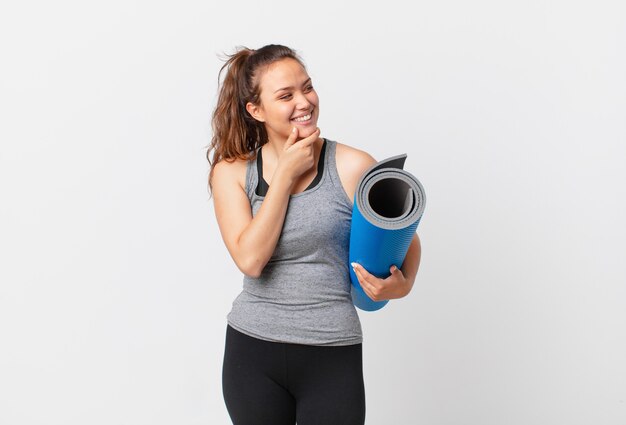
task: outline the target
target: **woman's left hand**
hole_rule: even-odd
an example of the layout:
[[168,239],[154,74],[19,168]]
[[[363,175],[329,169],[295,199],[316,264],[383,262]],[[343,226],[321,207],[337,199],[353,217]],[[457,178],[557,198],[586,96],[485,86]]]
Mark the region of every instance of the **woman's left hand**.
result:
[[394,265],[390,267],[391,275],[384,279],[379,278],[370,273],[361,265],[353,262],[353,269],[364,292],[374,301],[380,301],[401,298],[407,295],[410,291],[410,286],[408,281],[405,277],[401,270]]

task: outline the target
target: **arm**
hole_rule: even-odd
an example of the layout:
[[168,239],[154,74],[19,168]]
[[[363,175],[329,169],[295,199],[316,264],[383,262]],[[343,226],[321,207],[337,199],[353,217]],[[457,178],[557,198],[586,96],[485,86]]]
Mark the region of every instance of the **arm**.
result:
[[249,199],[239,181],[245,163],[229,163],[225,161],[221,161],[215,165],[213,194],[215,214],[223,240],[231,256],[239,269],[245,274],[252,277],[258,277],[273,253],[281,232],[289,200],[289,194],[293,183],[291,178],[281,175],[282,170],[276,169],[276,175],[256,216],[252,217]]
[[320,132],[319,127],[310,135],[296,142],[298,135],[297,127],[294,127],[285,143],[272,177],[272,183],[256,215],[252,217],[250,204],[244,189],[245,161],[230,163],[222,161],[216,164],[213,176],[216,181],[214,192],[214,206],[221,233],[230,254],[241,271],[249,276],[258,277],[273,254],[282,230],[292,188],[299,176],[314,165],[314,149],[312,145],[318,138]]

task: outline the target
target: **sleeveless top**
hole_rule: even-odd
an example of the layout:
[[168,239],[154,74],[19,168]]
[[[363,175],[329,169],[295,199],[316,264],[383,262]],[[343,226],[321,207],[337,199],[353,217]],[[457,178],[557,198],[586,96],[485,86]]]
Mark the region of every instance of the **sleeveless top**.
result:
[[[317,176],[304,192],[290,195],[282,230],[273,254],[258,278],[244,275],[242,292],[237,296],[227,317],[228,324],[237,330],[250,336],[268,341],[299,344],[336,346],[362,343],[362,332],[360,320],[351,297],[348,257],[352,204],[341,184],[337,171],[335,159],[336,142],[323,138],[324,142],[319,159]],[[256,159],[248,160],[246,175],[246,192],[250,201],[253,217],[257,213],[263,201],[268,186],[262,177],[261,147],[258,147]]]

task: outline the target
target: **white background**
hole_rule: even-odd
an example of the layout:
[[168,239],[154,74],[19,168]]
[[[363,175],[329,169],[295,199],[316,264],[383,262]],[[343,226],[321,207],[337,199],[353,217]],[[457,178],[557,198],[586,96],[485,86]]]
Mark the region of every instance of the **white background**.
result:
[[320,97],[320,127],[323,136],[365,150],[379,160],[402,153],[409,155],[405,167],[424,184],[428,201],[418,232],[422,241],[422,262],[412,294],[375,313],[360,312],[364,331],[364,368],[367,398],[367,424],[487,425],[626,424],[626,277],[625,258],[626,60],[626,7],[622,1],[546,1],[326,2],[121,1],[3,1],[0,11],[0,424],[90,425],[230,424],[221,393],[221,366],[227,314],[243,280],[221,240],[207,188],[210,117],[216,98],[220,56],[241,44],[254,49],[269,43],[286,44],[302,54]]

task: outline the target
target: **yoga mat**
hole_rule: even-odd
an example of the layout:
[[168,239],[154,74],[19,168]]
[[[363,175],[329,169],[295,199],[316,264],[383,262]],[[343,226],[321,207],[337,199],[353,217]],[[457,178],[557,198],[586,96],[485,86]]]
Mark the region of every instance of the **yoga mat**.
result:
[[[356,187],[353,209],[350,235],[349,262],[357,262],[369,272],[379,278],[387,278],[390,274],[389,270],[392,264],[401,267],[424,210],[426,198],[422,185],[413,175],[403,169],[407,154],[401,154],[381,161],[373,165],[363,173]],[[378,302],[371,300],[363,290],[351,266],[350,265],[351,293],[354,305],[362,310],[369,311],[379,310],[387,304],[388,300]]]

